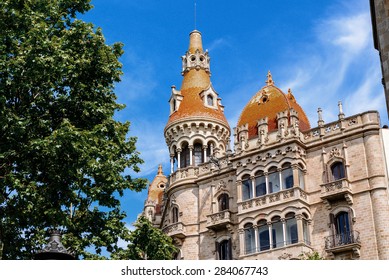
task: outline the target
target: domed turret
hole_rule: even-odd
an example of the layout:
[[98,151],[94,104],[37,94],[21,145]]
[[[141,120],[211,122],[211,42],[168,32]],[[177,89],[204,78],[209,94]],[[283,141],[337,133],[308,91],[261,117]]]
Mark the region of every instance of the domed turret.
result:
[[221,103],[221,99],[218,94],[213,88],[210,78],[210,58],[207,51],[203,51],[201,33],[195,30],[190,33],[190,40],[188,50],[182,58],[182,71],[183,79],[180,91],[173,85],[169,101],[170,107],[170,115],[165,130],[165,139],[170,151],[171,159],[171,172],[173,172],[174,166],[174,162],[178,168],[194,166],[207,161],[212,154],[216,156],[225,154],[229,147],[230,128],[224,114],[224,107]]
[[[290,113],[291,109],[297,112],[299,120],[299,130],[304,131],[310,129],[310,123],[304,111],[296,101],[290,89],[288,90],[288,94],[284,94],[279,88],[275,86],[270,71],[269,71],[266,85],[255,94],[247,104],[243,110],[237,123],[237,127],[240,127],[244,125],[248,125],[248,138],[250,139],[258,136],[258,121],[267,118],[268,132],[274,131],[278,129],[277,114],[286,111]],[[291,118],[289,114],[287,118]]]

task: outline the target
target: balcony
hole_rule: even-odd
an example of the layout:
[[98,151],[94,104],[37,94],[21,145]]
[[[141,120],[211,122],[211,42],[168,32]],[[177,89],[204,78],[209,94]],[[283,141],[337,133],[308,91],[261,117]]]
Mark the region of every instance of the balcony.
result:
[[208,215],[207,216],[207,226],[205,226],[209,229],[215,230],[227,228],[233,223],[232,218],[231,212],[227,210],[225,210],[214,214]]
[[186,236],[185,231],[185,227],[183,223],[179,222],[167,226],[163,228],[163,232],[169,236],[172,237],[185,238]]
[[337,200],[344,199],[348,202],[349,206],[353,204],[351,187],[347,179],[343,179],[324,184],[321,185],[321,193],[320,197],[326,204],[330,206],[331,201],[335,201]]
[[357,231],[351,231],[343,233],[329,236],[325,238],[325,250],[329,253],[334,255],[338,253],[342,253],[351,252],[349,251],[353,252],[355,257],[359,257],[359,251],[361,247],[361,243],[359,237],[359,232]]

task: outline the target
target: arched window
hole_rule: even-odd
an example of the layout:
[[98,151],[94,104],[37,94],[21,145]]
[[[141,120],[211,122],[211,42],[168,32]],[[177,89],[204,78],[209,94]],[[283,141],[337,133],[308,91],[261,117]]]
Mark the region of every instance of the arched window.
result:
[[268,172],[269,172],[268,178],[269,180],[269,193],[272,193],[280,191],[280,183],[279,172],[277,171],[277,167],[271,167]]
[[253,198],[252,183],[252,181],[249,175],[246,175],[242,177],[242,200],[247,200]]
[[174,98],[173,103],[173,112],[177,110],[177,102]]
[[180,167],[183,168],[190,166],[190,151],[188,145],[189,144],[185,144],[182,148],[181,154],[181,158]]
[[266,179],[264,175],[263,171],[258,171],[255,175],[255,195],[256,197],[265,195],[267,194],[266,187]]
[[216,244],[217,247],[218,257],[219,260],[231,260],[232,258],[231,241],[229,238],[228,240],[224,240],[219,243]]
[[257,225],[258,225],[258,230],[259,246],[259,250],[262,251],[269,250],[270,248],[269,225],[268,227],[267,222],[266,220],[260,220]]
[[245,249],[245,254],[250,254],[255,252],[255,232],[252,223],[248,223],[244,225],[244,231]]
[[297,223],[294,213],[289,213],[285,216],[286,230],[286,244],[293,244],[298,242],[298,238]]
[[334,181],[339,180],[345,178],[345,175],[344,166],[342,162],[337,162],[333,164],[332,164],[331,168],[332,178]]
[[303,233],[304,243],[308,244],[309,246],[310,244],[310,240],[308,226],[308,217],[304,212],[303,215],[303,221],[302,219],[303,225]]
[[202,144],[198,143],[197,143],[195,144],[194,145],[194,158],[195,166],[197,166],[203,162],[203,155]]
[[178,211],[178,207],[174,206],[173,206],[171,211],[172,215],[172,223],[177,223],[178,221],[179,214]]
[[293,187],[293,171],[290,163],[285,163],[284,165],[283,163],[281,174],[283,186],[283,189],[288,189]]
[[349,213],[342,211],[335,216],[335,228],[337,237],[338,245],[343,244],[347,244],[352,243],[351,240],[351,235],[349,219]]
[[224,193],[220,195],[218,199],[219,211],[221,211],[228,210],[229,208],[229,198],[228,194]]

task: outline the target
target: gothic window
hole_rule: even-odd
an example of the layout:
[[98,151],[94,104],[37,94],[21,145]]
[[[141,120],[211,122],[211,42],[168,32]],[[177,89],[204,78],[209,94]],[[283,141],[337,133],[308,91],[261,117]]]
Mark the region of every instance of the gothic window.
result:
[[345,178],[345,173],[344,166],[342,162],[335,162],[335,163],[331,165],[331,170],[332,178],[334,181],[339,180]]
[[178,207],[174,206],[173,206],[171,211],[172,215],[172,223],[177,223],[178,221],[179,214],[178,211]]
[[197,166],[203,162],[203,155],[202,144],[198,143],[197,143],[195,144],[194,145],[194,158],[195,166]]
[[187,145],[183,146],[181,153],[181,158],[180,167],[182,168],[190,166],[190,151],[188,145],[186,144]]
[[263,171],[260,171],[255,174],[255,195],[256,197],[265,195],[267,194],[266,187],[266,179],[263,173]]
[[253,198],[252,181],[249,175],[244,175],[242,179],[242,200],[247,200]]
[[354,242],[353,235],[351,229],[351,225],[349,221],[349,217],[350,217],[349,213],[345,211],[342,211],[335,215],[331,214],[331,223],[333,224],[333,228],[335,232],[334,239],[333,241],[335,246],[340,246],[345,244],[349,244]]
[[228,210],[229,208],[229,198],[228,194],[224,193],[220,195],[218,199],[219,211],[221,211]]
[[245,254],[250,254],[255,252],[256,251],[255,244],[255,232],[252,223],[248,223],[244,225],[244,231],[245,249]]
[[176,111],[177,109],[177,102],[174,98],[173,103],[173,111]]
[[282,166],[281,177],[282,177],[283,189],[288,189],[293,187],[293,171],[290,163],[286,163]]
[[268,174],[269,184],[269,193],[272,193],[280,191],[280,183],[279,172],[277,171],[277,167],[271,167],[269,170],[269,176]]
[[219,243],[219,242],[216,243],[217,251],[219,260],[232,260],[232,254],[231,243],[231,239],[227,239],[229,240],[224,240]]
[[268,250],[270,249],[270,245],[269,228],[266,220],[260,220],[258,223],[258,228],[259,246],[259,250],[262,251]]
[[289,213],[285,216],[286,220],[285,222],[286,224],[286,235],[287,241],[286,239],[286,244],[293,244],[298,242],[298,241],[297,222],[294,213]]

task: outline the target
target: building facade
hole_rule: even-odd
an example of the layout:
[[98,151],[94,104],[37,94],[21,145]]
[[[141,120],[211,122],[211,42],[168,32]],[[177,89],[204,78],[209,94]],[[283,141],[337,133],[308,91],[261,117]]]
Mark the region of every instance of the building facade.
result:
[[[169,102],[170,114],[164,133],[170,156],[170,176],[163,175],[161,166],[155,180],[151,183],[143,214],[172,238],[179,249],[178,259],[299,259],[305,253],[316,251],[322,256],[329,259],[389,259],[389,210],[388,181],[383,132],[381,128],[378,112],[370,111],[351,116],[345,116],[340,102],[338,119],[325,124],[319,108],[317,125],[312,127],[304,111],[299,105],[290,89],[285,93],[277,87],[270,72],[264,85],[252,98],[242,111],[236,127],[232,132],[225,116],[220,96],[213,87],[210,78],[210,56],[202,47],[201,33],[195,30],[190,35],[188,52],[182,57],[182,69],[183,81],[180,89],[172,88]],[[233,152],[229,139],[233,140]]]

